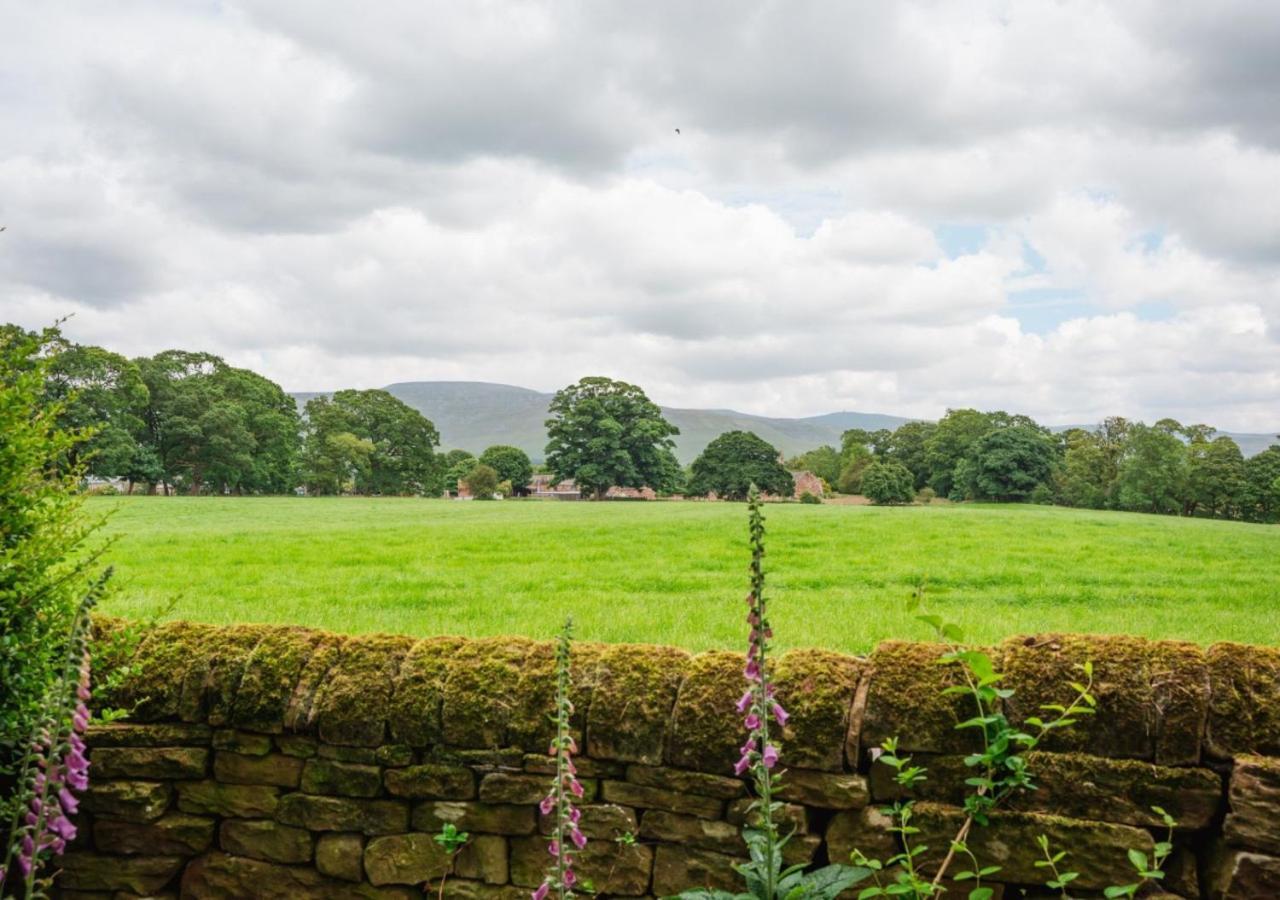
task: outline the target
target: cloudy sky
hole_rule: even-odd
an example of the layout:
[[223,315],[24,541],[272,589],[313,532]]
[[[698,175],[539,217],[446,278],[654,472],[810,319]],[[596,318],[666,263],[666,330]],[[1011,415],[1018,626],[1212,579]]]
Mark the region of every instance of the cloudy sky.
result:
[[1280,428],[1280,9],[1272,0],[1212,2],[665,3],[189,2],[0,5],[0,317],[34,327],[71,313],[70,336],[137,355],[174,347],[211,350],[297,390],[376,386],[402,380],[487,380],[551,390],[591,373],[637,381],[659,402],[795,416],[845,409],[928,416],[962,405],[1025,411],[1047,422],[1085,422],[1110,413],[1210,422],[1231,430]]

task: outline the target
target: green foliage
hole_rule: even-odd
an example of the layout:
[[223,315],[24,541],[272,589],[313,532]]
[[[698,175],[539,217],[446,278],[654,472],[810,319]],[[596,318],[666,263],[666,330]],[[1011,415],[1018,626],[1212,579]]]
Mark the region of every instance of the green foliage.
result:
[[[93,346],[59,344],[52,355],[45,383],[46,402],[60,407],[59,423],[68,430],[85,429],[93,432],[83,445],[71,449],[68,462],[73,467],[83,460],[85,473],[106,477],[119,476],[128,477],[138,465],[144,446],[139,440],[145,436],[144,416],[150,395],[137,364],[118,354]],[[153,473],[147,459],[144,474]]]
[[601,377],[588,377],[557,392],[549,408],[552,418],[548,419],[547,465],[556,480],[573,479],[584,493],[601,500],[612,486],[666,490],[678,481],[679,467],[674,455],[672,437],[679,431],[663,418],[661,411],[637,386]]
[[913,421],[904,424],[894,431],[889,438],[886,456],[888,460],[899,463],[907,468],[912,472],[916,489],[921,490],[927,485],[930,473],[926,450],[928,441],[937,428],[936,424],[931,422]]
[[473,498],[480,500],[492,500],[498,489],[499,481],[497,471],[481,462],[473,466],[461,482]]
[[820,505],[822,502],[821,498],[807,490],[802,492],[799,498],[799,502],[803,504],[814,505]]
[[1043,430],[1026,424],[991,430],[974,442],[969,453],[968,482],[964,487],[969,495],[977,499],[995,500],[999,502],[1021,502],[1027,500],[1038,486],[1047,484],[1053,472],[1057,457],[1056,445]]
[[70,710],[59,710],[51,721],[50,697],[66,679],[66,663],[72,642],[82,630],[86,602],[95,602],[101,588],[86,596],[89,572],[97,556],[86,543],[100,521],[85,518],[77,488],[84,457],[78,451],[93,436],[91,430],[66,428],[67,406],[76,400],[72,393],[51,401],[45,386],[62,338],[55,328],[34,335],[14,327],[0,328],[0,700],[0,812],[1,846],[8,848],[9,826],[16,808],[26,802],[25,777],[17,777],[37,729],[49,725],[61,728]]
[[1280,522],[1280,443],[1245,461],[1245,483],[1243,516],[1247,519],[1258,522]]
[[443,480],[443,489],[451,493],[458,491],[459,482],[464,479],[469,472],[477,464],[477,460],[468,452],[460,450],[451,450],[445,456],[442,463],[446,469]]
[[230,366],[212,354],[171,350],[137,362],[150,396],[144,415],[146,441],[152,449],[164,482],[182,487],[191,493],[278,493],[291,490],[296,482],[294,470],[298,447],[298,417],[294,401],[278,385],[255,373]]
[[888,505],[910,503],[915,498],[914,479],[910,471],[900,464],[892,462],[874,462],[867,467],[861,478],[861,493],[877,505]]
[[515,493],[524,493],[533,475],[531,460],[524,451],[512,446],[498,445],[489,447],[481,455],[478,461],[497,472],[499,480],[509,482]]
[[350,482],[355,493],[370,495],[438,495],[442,488],[444,472],[440,470],[434,450],[440,439],[434,425],[417,411],[383,390],[342,390],[331,397],[315,397],[306,404],[306,430],[303,454],[303,475],[309,491],[334,494]]
[[1238,517],[1245,500],[1247,486],[1245,462],[1237,443],[1229,437],[1220,436],[1210,441],[1201,441],[1190,444],[1188,448],[1188,488],[1183,507],[1183,515],[1193,515],[1199,510],[1211,516]]
[[434,837],[435,842],[440,845],[449,856],[455,856],[469,840],[469,833],[460,830],[452,823],[445,823],[440,830]]
[[786,462],[786,468],[791,471],[808,471],[829,483],[834,483],[838,480],[842,467],[840,453],[828,444],[795,456]]
[[924,442],[924,462],[929,472],[928,483],[939,495],[950,496],[955,486],[956,466],[969,456],[972,445],[994,427],[991,416],[973,409],[948,410]]
[[741,431],[732,431],[721,435],[712,441],[692,465],[688,489],[690,494],[703,495],[714,492],[722,499],[745,501],[752,484],[762,491],[778,496],[789,497],[794,493],[794,480],[779,460],[779,454],[774,447],[752,433]]
[[1188,481],[1188,464],[1186,450],[1178,435],[1168,427],[1166,419],[1154,426],[1132,425],[1120,462],[1117,479],[1117,500],[1120,508],[1155,513],[1175,513],[1180,512]]
[[849,494],[857,494],[862,492],[862,478],[867,468],[875,462],[874,456],[864,445],[852,443],[847,445],[842,455],[842,468],[835,484],[839,492]]

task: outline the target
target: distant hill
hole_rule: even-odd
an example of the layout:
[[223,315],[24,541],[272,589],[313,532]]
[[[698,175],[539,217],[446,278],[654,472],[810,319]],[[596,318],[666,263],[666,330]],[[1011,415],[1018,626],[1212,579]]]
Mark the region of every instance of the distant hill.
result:
[[[507,385],[482,382],[436,381],[395,383],[384,389],[424,414],[440,431],[442,449],[462,448],[477,454],[490,445],[505,444],[521,447],[536,463],[543,460],[546,442],[545,422],[553,394]],[[691,462],[711,440],[724,432],[737,429],[751,431],[789,456],[826,444],[839,447],[841,434],[849,428],[894,429],[912,419],[891,415],[845,411],[804,418],[763,417],[729,410],[705,410],[662,407],[665,417],[680,429],[675,453],[682,464]],[[1245,456],[1255,455],[1279,440],[1274,434],[1226,433],[1238,442]],[[293,392],[300,405],[324,392]],[[1069,426],[1053,428],[1058,432]]]
[[[507,385],[479,382],[439,382],[395,383],[385,388],[389,393],[423,413],[439,429],[443,449],[461,448],[477,453],[494,444],[508,444],[522,448],[535,462],[543,460],[547,438],[545,424],[553,394]],[[854,412],[841,412],[806,418],[777,418],[757,416],[730,410],[701,410],[663,407],[664,416],[681,430],[676,440],[676,454],[682,464],[691,462],[711,440],[726,431],[737,429],[752,431],[788,456],[825,444],[839,445],[841,433],[848,428],[895,428],[911,419],[896,416]],[[322,392],[294,392],[300,406]]]

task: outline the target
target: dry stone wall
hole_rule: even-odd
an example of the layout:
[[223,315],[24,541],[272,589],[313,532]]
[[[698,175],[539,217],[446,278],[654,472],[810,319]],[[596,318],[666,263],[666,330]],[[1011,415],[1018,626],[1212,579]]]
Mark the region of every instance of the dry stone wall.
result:
[[[92,784],[82,807],[80,839],[65,857],[58,883],[63,898],[412,898],[437,893],[462,900],[513,900],[527,896],[544,875],[548,825],[536,809],[549,784],[553,647],[534,640],[342,636],[296,628],[253,626],[223,628],[177,621],[160,627],[144,639],[112,704],[134,707],[130,720],[91,729]],[[1034,838],[1046,833],[1080,873],[1081,895],[1130,878],[1127,849],[1150,851],[1159,823],[1149,807],[1161,804],[1180,822],[1164,890],[1177,897],[1280,897],[1280,650],[1232,644],[1210,646],[1125,638],[1048,635],[1012,639],[995,650],[1016,694],[1005,711],[1015,722],[1035,713],[1040,703],[1061,702],[1075,664],[1093,660],[1099,710],[1032,757],[1037,787],[972,835],[970,842],[984,863],[1000,865],[998,893],[1011,898],[1042,879]],[[750,802],[745,782],[731,774],[742,730],[733,706],[742,689],[742,655],[716,651],[694,655],[667,646],[575,644],[574,684],[580,772],[586,793],[581,826],[590,839],[578,869],[605,896],[666,896],[692,887],[737,887],[732,866],[744,853],[740,832]],[[974,736],[951,727],[968,709],[940,693],[952,675],[933,644],[887,642],[865,659],[817,650],[790,651],[776,661],[780,696],[792,714],[782,739],[785,817],[796,833],[787,850],[789,862],[846,861],[855,847],[873,856],[897,852],[881,807],[900,795],[870,751],[888,736],[930,769],[915,811],[923,839],[937,855],[961,820],[965,755]],[[432,838],[448,822],[472,838],[452,862]]]

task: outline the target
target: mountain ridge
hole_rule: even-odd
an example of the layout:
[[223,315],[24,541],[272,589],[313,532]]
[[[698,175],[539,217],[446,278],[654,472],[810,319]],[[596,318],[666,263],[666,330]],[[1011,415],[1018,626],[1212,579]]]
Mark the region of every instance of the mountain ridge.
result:
[[[416,381],[392,383],[382,388],[429,418],[440,432],[442,449],[460,448],[478,454],[490,445],[507,444],[521,448],[537,463],[545,457],[547,409],[555,394],[514,385],[475,381]],[[751,430],[788,457],[825,444],[839,446],[842,432],[851,428],[894,428],[917,419],[880,413],[840,411],[805,417],[769,417],[727,409],[700,409],[663,406],[663,414],[682,432],[675,439],[677,457],[683,465],[689,463],[718,435],[734,429]],[[1222,432],[1236,440],[1247,458],[1277,441],[1276,435]],[[290,391],[300,407],[311,398],[333,392]],[[1077,426],[1050,426],[1054,432]]]

